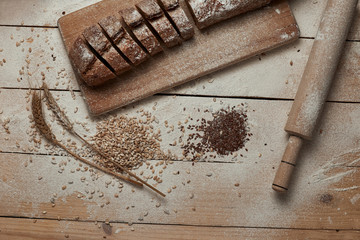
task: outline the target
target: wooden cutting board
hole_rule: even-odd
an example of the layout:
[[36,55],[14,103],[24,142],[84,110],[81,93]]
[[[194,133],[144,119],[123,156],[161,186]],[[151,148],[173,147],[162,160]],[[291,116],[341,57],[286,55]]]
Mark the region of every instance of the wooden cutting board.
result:
[[[91,113],[97,115],[107,112],[168,89],[226,67],[240,61],[295,40],[299,37],[299,30],[287,0],[274,0],[270,6],[230,19],[200,31],[195,26],[195,35],[193,39],[185,42],[180,46],[169,49],[164,49],[164,52],[153,57],[133,70],[124,74],[107,84],[96,88],[90,88],[77,77],[82,91]],[[60,18],[58,24],[65,45],[68,52],[77,36],[87,27],[96,23],[101,19],[109,15],[118,14],[119,10],[133,6],[139,0],[106,0],[69,14]],[[184,2],[180,2],[193,24],[191,16]]]

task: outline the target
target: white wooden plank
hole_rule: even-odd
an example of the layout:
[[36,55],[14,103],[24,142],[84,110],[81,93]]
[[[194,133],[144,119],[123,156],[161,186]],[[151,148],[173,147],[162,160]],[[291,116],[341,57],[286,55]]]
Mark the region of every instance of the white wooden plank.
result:
[[[209,119],[210,113],[203,112],[209,110],[215,113],[218,109],[244,104],[248,110],[249,126],[253,135],[247,146],[248,150],[254,150],[252,157],[256,157],[260,153],[269,149],[281,152],[283,145],[286,141],[286,135],[283,129],[287,118],[287,114],[291,107],[292,101],[278,101],[235,99],[192,97],[155,96],[111,113],[140,117],[138,110],[143,109],[152,113],[160,121],[153,123],[154,127],[161,130],[163,142],[161,143],[165,151],[171,150],[180,157],[181,151],[178,146],[172,147],[168,145],[176,140],[182,132],[177,128],[179,120],[185,128],[190,124],[196,124],[196,120],[202,118]],[[2,151],[9,152],[17,152],[23,149],[27,152],[34,146],[29,141],[26,131],[32,132],[29,117],[32,113],[28,111],[31,103],[27,103],[27,90],[7,90],[3,89],[0,93],[0,109],[2,109],[1,120],[9,119],[10,123],[8,125],[10,134],[6,134],[4,129],[0,128],[3,135],[0,146]],[[355,147],[357,143],[352,140],[343,141],[344,136],[355,136],[360,135],[356,119],[360,113],[357,108],[357,104],[330,104],[332,111],[325,116],[324,124],[332,130],[332,134],[323,140],[329,145],[344,148]],[[59,103],[66,111],[70,119],[78,124],[74,124],[78,131],[90,136],[95,134],[96,122],[107,117],[95,118],[89,117],[86,107],[78,93],[72,99],[71,92],[54,92],[54,96],[58,99]],[[49,110],[45,110],[48,121],[59,138],[67,139],[68,135],[62,136],[62,129],[54,122]],[[175,126],[174,132],[167,133],[169,129],[165,127],[164,121]],[[190,116],[194,119],[185,124],[185,120]],[[47,152],[42,147],[39,151],[43,154]],[[249,154],[244,150],[240,150],[245,155]],[[275,150],[275,146],[282,147]],[[186,130],[185,135],[191,132]],[[265,143],[269,144],[263,147]],[[333,151],[330,147],[329,151]]]
[[[302,39],[293,44],[274,50],[261,57],[261,61],[256,57],[241,63],[181,86],[166,93],[219,96],[232,96],[294,99],[294,97],[312,45],[313,40]],[[64,89],[78,89],[78,85],[59,34],[57,29],[38,29],[22,28],[18,30],[8,27],[0,27],[4,30],[0,38],[3,43],[1,47],[4,51],[0,53],[0,62],[3,57],[6,61],[0,68],[0,87],[28,88],[27,78],[32,81],[41,80],[41,72],[45,72],[46,80],[51,88]],[[360,71],[359,63],[360,47],[358,42],[348,42],[344,52],[344,56],[339,69],[332,92],[329,99],[337,101],[360,101],[359,91]],[[24,75],[20,75],[19,71],[24,71]],[[17,41],[21,46],[16,46]],[[29,48],[33,50],[29,54]],[[22,79],[18,83],[17,78]]]
[[[218,96],[251,97],[279,98],[292,99],[294,98],[312,46],[313,40],[307,40],[301,39],[295,43],[272,51],[260,57],[262,61],[259,61],[259,57],[255,57],[247,61],[222,70],[199,79],[180,86],[167,92],[173,94],[185,94]],[[359,83],[360,69],[359,61],[360,51],[360,45],[357,43],[352,43],[348,42],[345,47],[343,56],[339,64],[339,67],[335,76],[333,85],[329,95],[328,100],[335,101],[351,101],[358,102]]]
[[75,11],[91,4],[98,2],[100,0],[78,0],[74,1],[70,0],[57,1],[47,0],[2,0],[0,3],[0,25],[20,25],[43,26],[56,26],[58,18],[59,18],[65,14]]
[[274,239],[283,240],[287,239],[300,240],[307,239],[330,240],[335,240],[339,239],[348,240],[355,239],[360,237],[359,231],[312,230],[282,229],[269,229],[235,228],[184,226],[137,224],[130,226],[126,224],[116,223],[112,223],[103,227],[102,221],[95,225],[91,222],[56,221],[52,220],[41,220],[21,219],[0,218],[0,236],[7,240],[22,239],[32,240],[63,239],[67,237],[71,239],[99,239],[106,237],[106,239],[142,239],[145,235],[147,239],[178,239],[182,240],[217,239],[250,239],[255,240]]
[[[163,191],[176,186],[164,199],[157,198],[150,191],[133,188],[125,183],[120,194],[117,181],[101,175],[96,181],[92,181],[89,172],[69,172],[79,166],[76,162],[63,157],[55,157],[55,162],[67,161],[63,174],[56,172],[61,168],[51,163],[51,156],[29,156],[0,153],[1,178],[0,182],[1,200],[0,212],[1,216],[10,216],[61,219],[102,220],[139,223],[201,225],[208,226],[231,226],[321,229],[358,229],[360,210],[358,204],[359,190],[338,190],[352,187],[360,178],[358,171],[339,180],[316,182],[317,178],[313,176],[329,160],[316,156],[317,162],[310,162],[309,156],[297,172],[293,191],[281,197],[271,190],[272,177],[275,173],[276,159],[256,159],[248,158],[242,163],[227,164],[198,162],[194,166],[189,162],[176,162],[167,166],[161,176],[164,182],[156,186]],[[354,170],[354,167],[343,169],[341,173]],[[114,186],[105,184],[109,180],[116,182]],[[92,199],[88,199],[91,195],[92,190],[96,191]],[[51,206],[51,198],[54,198],[55,207]],[[173,171],[179,171],[180,175],[174,175]],[[62,190],[63,185],[67,186],[66,190]],[[155,167],[156,172],[162,167]],[[118,192],[119,198],[113,197]],[[83,183],[80,178],[86,178]],[[240,183],[237,188],[234,183]],[[336,177],[330,173],[329,177]],[[190,174],[185,173],[190,169]],[[104,197],[99,197],[102,192]]]

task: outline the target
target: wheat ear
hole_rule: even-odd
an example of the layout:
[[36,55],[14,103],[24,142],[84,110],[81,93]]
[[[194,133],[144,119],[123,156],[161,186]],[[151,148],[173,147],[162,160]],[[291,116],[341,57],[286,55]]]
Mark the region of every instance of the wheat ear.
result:
[[46,83],[44,81],[42,87],[42,88],[44,92],[46,101],[47,101],[50,107],[50,108],[57,118],[57,119],[64,128],[71,132],[74,132],[73,125],[64,112],[57,103],[50,91]]
[[80,135],[73,129],[73,125],[65,113],[60,107],[52,95],[46,83],[44,81],[42,87],[42,88],[45,94],[45,98],[49,104],[50,108],[57,118],[58,122],[66,129],[81,140],[87,145],[95,152],[97,153],[104,158],[112,163],[116,166],[121,170],[125,172],[140,182],[159,194],[165,198],[165,194],[164,194],[143,180],[127,169],[122,166],[118,163],[110,158],[111,157],[103,152],[103,151],[93,144],[92,144],[85,139]]
[[37,91],[33,91],[32,96],[32,112],[36,126],[42,135],[49,141],[58,146],[62,148],[71,155],[75,157],[77,159],[90,166],[123,180],[128,181],[132,183],[137,185],[142,186],[142,184],[132,180],[132,179],[111,171],[103,167],[89,161],[81,157],[75,153],[73,152],[64,145],[59,142],[56,138],[56,137],[52,132],[49,126],[46,122],[44,118],[42,104],[41,99],[41,95]]
[[59,143],[58,142],[55,136],[52,132],[50,128],[45,121],[43,114],[41,99],[41,95],[36,91],[33,91],[32,96],[32,112],[36,126],[42,135],[50,142],[57,145]]

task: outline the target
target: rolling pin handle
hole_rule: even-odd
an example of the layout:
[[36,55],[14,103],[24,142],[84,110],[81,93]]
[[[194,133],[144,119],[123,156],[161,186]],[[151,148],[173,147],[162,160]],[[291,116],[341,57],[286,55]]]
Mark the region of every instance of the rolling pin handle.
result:
[[289,138],[289,140],[278,169],[273,183],[272,186],[273,190],[277,191],[278,192],[286,192],[288,189],[289,184],[291,179],[292,173],[296,165],[296,162],[298,154],[301,148],[303,143],[303,139],[302,138],[297,136],[291,135]]

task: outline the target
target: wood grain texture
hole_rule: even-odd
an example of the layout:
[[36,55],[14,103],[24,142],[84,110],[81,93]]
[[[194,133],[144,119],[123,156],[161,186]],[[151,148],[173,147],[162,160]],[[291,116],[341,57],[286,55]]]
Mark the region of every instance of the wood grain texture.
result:
[[[299,171],[296,191],[289,194],[287,198],[278,196],[271,189],[272,176],[276,172],[272,168],[276,161],[266,163],[250,159],[240,164],[206,163],[199,163],[194,166],[189,162],[176,162],[169,165],[162,175],[163,183],[158,185],[158,189],[165,191],[175,185],[177,187],[163,199],[159,199],[149,191],[138,189],[132,190],[131,186],[125,184],[120,194],[117,181],[105,175],[100,176],[96,181],[92,181],[89,172],[77,172],[73,174],[69,171],[79,166],[76,162],[63,157],[55,157],[55,162],[68,161],[63,174],[56,173],[60,168],[51,163],[51,157],[43,156],[32,156],[32,163],[26,158],[19,154],[7,154],[1,153],[0,165],[2,169],[2,173],[0,189],[2,193],[1,197],[0,216],[7,216],[74,220],[130,222],[134,223],[215,226],[229,227],[234,226],[284,228],[329,229],[359,229],[360,224],[359,220],[360,210],[358,205],[359,197],[359,189],[344,191],[336,190],[351,187],[359,181],[360,175],[358,171],[341,179],[338,183],[330,182],[316,182],[311,174],[322,168],[308,161],[305,167]],[[342,169],[342,173],[354,170],[354,166]],[[110,180],[115,181],[115,186],[104,184]],[[173,171],[180,171],[179,175],[174,176]],[[85,193],[94,189],[96,194]],[[80,180],[83,176],[87,180],[83,182]],[[63,185],[67,186],[67,190],[62,190]],[[115,193],[119,194],[119,198],[114,197]],[[322,165],[327,164],[322,159]],[[51,201],[56,204],[53,208]],[[68,185],[69,180],[74,183]],[[104,196],[98,197],[101,192]],[[151,164],[156,165],[156,160]],[[190,174],[185,173],[190,169]],[[209,172],[213,175],[208,177]],[[24,167],[27,161],[28,166]],[[265,178],[260,176],[270,176]],[[239,186],[234,185],[238,182]],[[93,198],[89,199],[92,194]]]
[[[307,58],[312,46],[313,40],[301,39],[295,43],[275,49],[263,55],[255,57],[222,70],[182,85],[165,92],[169,94],[175,94],[213,96],[254,97],[293,99],[306,64]],[[69,61],[59,33],[57,29],[38,29],[24,28],[0,27],[2,46],[3,52],[0,52],[0,59],[4,58],[8,61],[0,67],[1,74],[0,83],[2,87],[19,88],[28,86],[27,79],[34,81],[42,78],[41,72],[46,73],[46,81],[51,89],[79,89],[75,76]],[[328,99],[334,101],[343,101],[360,102],[360,87],[358,83],[360,79],[360,42],[347,42],[331,92]],[[22,68],[27,69],[22,76],[18,73]],[[23,41],[20,46],[16,48],[16,43]],[[31,43],[26,41],[33,39]],[[31,47],[32,53],[28,52]],[[19,77],[19,82],[15,80]],[[31,73],[30,77],[27,72]]]
[[[296,40],[299,36],[298,28],[287,1],[275,1],[270,7],[264,8],[239,17],[227,20],[203,31],[196,31],[193,39],[174,49],[165,49],[163,54],[157,55],[133,71],[122,75],[118,79],[96,88],[91,88],[84,83],[82,79],[78,78],[80,86],[91,113],[98,115],[126,105],[152,95],[226,67],[260,53]],[[128,8],[133,1],[121,4],[110,1],[106,1],[88,7],[63,17],[59,19],[59,27],[67,52],[79,34],[88,26],[94,24],[109,14],[115,14],[122,9]],[[79,23],[74,26],[73,22]]]
[[[173,186],[178,186],[164,199],[156,198],[150,191],[137,189],[132,193],[132,187],[126,183],[118,199],[113,196],[118,192],[118,183],[108,176],[101,174],[96,181],[92,181],[90,172],[74,171],[80,164],[73,159],[59,156],[59,151],[45,148],[44,143],[39,151],[40,155],[22,154],[22,148],[29,153],[27,146],[32,146],[25,134],[29,127],[23,99],[26,91],[14,90],[1,90],[0,97],[13,98],[14,105],[2,104],[2,119],[10,118],[9,135],[0,127],[1,134],[10,140],[0,139],[1,150],[5,153],[0,154],[0,193],[0,215],[25,217],[74,219],[78,217],[84,220],[110,220],[142,223],[181,224],[221,226],[280,227],[341,229],[360,228],[358,202],[360,193],[358,188],[360,147],[358,138],[360,129],[357,120],[360,116],[360,111],[357,104],[330,103],[326,105],[324,120],[318,130],[313,143],[305,145],[293,186],[296,191],[291,191],[287,197],[281,197],[272,192],[271,185],[278,161],[284,149],[287,137],[283,129],[287,113],[291,105],[291,101],[246,100],[236,99],[217,99],[216,103],[210,98],[155,96],[116,113],[136,116],[136,111],[142,108],[153,113],[159,120],[159,125],[153,126],[162,130],[162,147],[166,152],[168,149],[181,156],[181,148],[168,146],[180,135],[178,131],[166,135],[165,120],[174,125],[186,118],[190,114],[195,120],[207,116],[202,110],[209,109],[215,110],[224,106],[236,106],[242,103],[247,104],[250,131],[253,135],[246,145],[247,151],[243,149],[238,152],[238,156],[218,157],[215,162],[198,162],[193,167],[191,162],[176,161],[168,166],[162,175],[163,183],[158,185],[158,189],[165,192]],[[75,102],[81,102],[78,97],[73,101],[69,92],[59,92],[60,106],[66,106],[70,119],[79,119],[83,122],[87,113],[85,105],[75,106]],[[76,124],[76,129],[90,135],[94,132],[95,121],[100,119],[88,119],[86,125],[91,132],[84,131],[80,125]],[[57,165],[64,161],[68,162],[62,173],[57,172],[62,169]],[[93,200],[89,198],[87,191],[96,190]],[[52,207],[50,200],[55,192],[56,207]],[[111,179],[116,185],[106,188],[105,183]],[[142,221],[138,220],[145,211],[149,213]],[[174,175],[173,171],[180,171],[180,175]],[[150,171],[142,168],[137,171],[145,170],[147,175]],[[79,111],[74,113],[75,107],[79,107]],[[67,186],[66,191],[62,190],[63,185]],[[100,192],[104,193],[104,197],[99,197]],[[154,169],[159,172],[160,166]],[[156,102],[156,110],[152,109]],[[159,201],[161,206],[155,207]],[[153,165],[158,161],[152,161]]]
[[0,237],[10,240],[15,240],[19,239],[24,240],[71,239],[83,239],[86,234],[86,239],[102,239],[104,236],[108,239],[142,239],[145,235],[147,239],[179,239],[183,240],[218,239],[251,239],[255,240],[274,239],[283,240],[287,239],[298,240],[308,239],[327,240],[350,240],[360,238],[360,232],[351,230],[346,231],[324,230],[304,230],[282,229],[272,229],[232,228],[209,227],[187,226],[156,225],[142,224],[135,224],[131,226],[119,223],[111,223],[111,227],[104,227],[111,230],[104,230],[102,221],[96,225],[92,222],[79,222],[67,221],[45,220],[38,220],[34,223],[34,219],[22,219],[0,218]]

